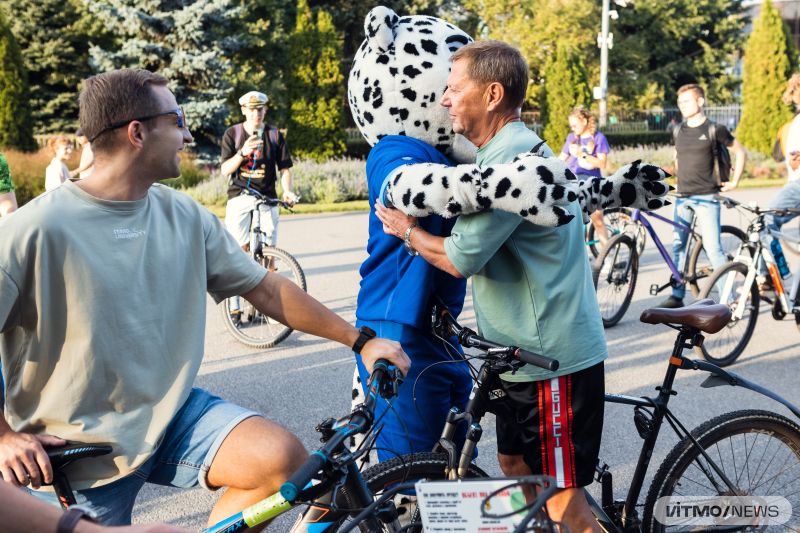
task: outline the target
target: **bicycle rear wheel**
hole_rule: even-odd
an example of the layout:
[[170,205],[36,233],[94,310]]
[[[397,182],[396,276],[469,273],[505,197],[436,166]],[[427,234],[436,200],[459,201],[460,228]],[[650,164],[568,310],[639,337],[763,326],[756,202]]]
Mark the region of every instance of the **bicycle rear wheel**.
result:
[[[725,414],[708,421],[693,430],[692,434],[701,446],[738,490],[749,496],[781,496],[787,498],[795,510],[800,504],[800,427],[789,419],[775,413],[757,410],[745,410]],[[730,490],[719,477],[689,438],[685,436],[671,451],[658,469],[647,495],[642,524],[644,533],[660,533],[691,530],[700,526],[686,524],[667,527],[655,518],[654,507],[658,498],[670,496],[674,497],[699,496],[706,497],[730,495]],[[785,525],[742,526],[741,531],[800,531],[800,518],[795,511]]]
[[[618,234],[624,233],[629,235],[636,240],[637,254],[641,255],[646,244],[647,232],[642,224],[634,223],[630,220],[632,213],[628,208],[610,208],[603,212],[603,219],[606,226],[609,239]],[[593,257],[597,258],[602,248],[593,225],[589,223],[586,230],[586,240]]]
[[[714,270],[703,246],[702,238],[700,237],[697,241],[691,252],[687,274],[691,280],[688,284],[695,298],[699,298],[702,288],[699,282],[704,284],[711,275],[713,275]],[[732,226],[722,225],[720,232],[720,238],[723,251],[726,257],[726,261],[732,261],[740,245],[748,242],[747,235],[739,228]]]
[[[377,498],[386,490],[402,482],[425,480],[429,481],[446,480],[447,455],[443,453],[426,452],[413,454],[413,463],[411,455],[404,455],[400,458],[394,457],[378,464],[361,473],[369,489]],[[401,524],[409,524],[421,521],[415,497],[403,494],[395,496],[395,503],[398,509]],[[489,478],[488,474],[472,463],[468,471],[467,478]],[[421,531],[421,527],[417,529],[412,528],[409,532]]]
[[[285,340],[292,333],[292,329],[259,312],[248,302],[243,298],[239,297],[239,313],[238,317],[232,308],[235,304],[233,298],[226,299],[221,306],[223,318],[226,327],[236,340],[242,343],[255,348],[269,348]],[[306,282],[303,271],[295,259],[285,251],[271,246],[264,246],[261,254],[256,261],[269,270],[270,274],[283,276],[297,285],[305,291],[307,290]]]
[[[702,347],[695,347],[696,352],[710,362],[723,367],[732,364],[741,354],[746,347],[753,333],[757,321],[760,299],[757,283],[754,280],[748,291],[744,286],[749,266],[738,262],[729,262],[713,273],[697,299],[710,298],[716,302],[726,304],[735,310],[740,301],[744,297],[744,313],[740,320],[732,317],[730,321],[722,330],[715,334],[705,334],[705,340]],[[729,293],[725,299],[721,293],[729,289]]]
[[[789,236],[800,239],[800,218],[791,221],[783,225],[780,231]],[[800,254],[800,248],[797,243],[781,239],[780,241],[783,251],[790,252],[795,255]]]
[[638,273],[638,257],[633,240],[626,234],[620,234],[611,238],[601,251],[594,266],[592,274],[604,327],[611,327],[619,322],[629,307],[635,287]]

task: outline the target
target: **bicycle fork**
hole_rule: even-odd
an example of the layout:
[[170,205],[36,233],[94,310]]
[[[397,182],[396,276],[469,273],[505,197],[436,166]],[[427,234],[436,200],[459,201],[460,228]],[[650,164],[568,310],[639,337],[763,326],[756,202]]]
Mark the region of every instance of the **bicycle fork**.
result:
[[[463,413],[456,407],[452,407],[448,414],[444,428],[438,443],[433,451],[442,451],[448,455],[448,466],[446,471],[449,481],[467,477],[474,455],[476,447],[482,436],[482,428],[479,422],[488,410],[488,401],[495,397],[499,398],[504,395],[502,389],[492,390],[497,383],[494,373],[482,368],[470,395],[469,400]],[[453,440],[457,427],[462,421],[466,421],[469,425],[464,446],[459,457]]]

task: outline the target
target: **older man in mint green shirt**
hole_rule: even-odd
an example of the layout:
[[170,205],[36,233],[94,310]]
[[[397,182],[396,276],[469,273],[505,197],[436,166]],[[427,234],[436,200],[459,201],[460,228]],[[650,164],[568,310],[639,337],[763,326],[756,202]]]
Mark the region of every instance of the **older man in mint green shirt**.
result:
[[[559,489],[547,504],[552,519],[566,523],[573,533],[599,532],[581,487],[591,484],[602,432],[604,393],[603,362],[608,356],[602,322],[587,261],[578,201],[568,207],[578,220],[557,228],[536,226],[516,214],[490,210],[460,217],[448,238],[436,237],[416,227],[409,236],[410,245],[431,264],[458,277],[473,277],[473,297],[480,334],[491,341],[518,346],[560,361],[559,371],[554,373],[525,365],[516,375],[503,374],[502,384],[515,412],[515,420],[497,419],[498,459],[505,475],[547,474],[556,477]],[[478,147],[478,165],[508,163],[542,141],[520,121],[520,108],[527,91],[528,67],[518,50],[498,41],[483,41],[464,46],[451,56],[452,68],[441,104],[449,109],[455,132],[463,135]],[[386,232],[404,239],[408,227],[417,221],[397,210],[375,206]],[[554,157],[552,150],[545,147],[545,156]]]

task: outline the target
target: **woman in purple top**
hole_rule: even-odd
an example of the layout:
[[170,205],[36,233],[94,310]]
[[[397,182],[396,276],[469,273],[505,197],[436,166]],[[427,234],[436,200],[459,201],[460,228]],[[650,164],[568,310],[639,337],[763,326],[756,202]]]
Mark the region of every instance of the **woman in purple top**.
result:
[[[569,161],[569,169],[576,175],[582,174],[592,176],[601,177],[600,169],[606,168],[607,157],[609,152],[609,147],[606,137],[596,130],[594,117],[585,109],[575,108],[569,117],[569,126],[572,131],[568,136],[559,156],[562,161]],[[602,246],[606,245],[608,234],[603,219],[603,211],[596,211],[591,216],[591,220]],[[587,179],[586,176],[578,176],[580,180]]]

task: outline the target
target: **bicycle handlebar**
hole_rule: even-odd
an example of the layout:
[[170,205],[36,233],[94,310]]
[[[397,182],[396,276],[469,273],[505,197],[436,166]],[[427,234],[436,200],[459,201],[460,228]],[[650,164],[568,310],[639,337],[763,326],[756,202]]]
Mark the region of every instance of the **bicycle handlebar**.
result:
[[245,184],[234,179],[231,179],[231,183],[236,186],[241,188],[246,192],[255,196],[269,205],[277,205],[282,207],[293,213],[293,211],[289,205],[285,202],[281,201],[277,199],[272,199],[267,197],[251,187],[250,187]]
[[488,340],[480,336],[470,329],[460,326],[455,320],[441,301],[437,302],[442,308],[441,319],[454,334],[462,346],[474,347],[488,352],[493,350],[512,355],[516,359],[525,363],[553,372],[559,368],[559,361],[523,349],[515,346],[506,346]]
[[800,208],[760,208],[757,206],[751,207],[731,198],[722,196],[716,193],[713,198],[719,201],[728,208],[739,207],[756,214],[762,214],[771,213],[780,216],[785,216],[790,213],[796,214],[800,214]]
[[280,488],[280,494],[289,502],[294,502],[299,494],[324,467],[334,454],[338,452],[350,436],[367,430],[371,427],[379,391],[383,388],[385,380],[391,376],[388,360],[380,359],[375,363],[372,374],[368,383],[368,391],[361,411],[355,411],[347,422],[342,424],[324,446],[312,454],[306,462],[296,471],[289,478]]

